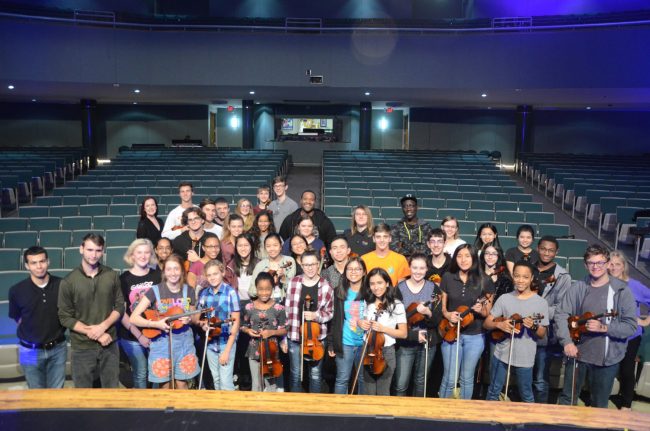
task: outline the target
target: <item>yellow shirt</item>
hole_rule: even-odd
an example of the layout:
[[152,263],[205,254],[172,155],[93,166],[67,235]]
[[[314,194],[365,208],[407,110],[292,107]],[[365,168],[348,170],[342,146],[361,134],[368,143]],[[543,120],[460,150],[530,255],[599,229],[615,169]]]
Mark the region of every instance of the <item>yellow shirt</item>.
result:
[[387,271],[391,279],[393,286],[396,286],[400,280],[410,276],[410,267],[405,257],[391,250],[386,256],[382,258],[377,255],[375,251],[373,251],[362,256],[362,259],[366,265],[367,271],[369,271],[375,268],[381,268]]

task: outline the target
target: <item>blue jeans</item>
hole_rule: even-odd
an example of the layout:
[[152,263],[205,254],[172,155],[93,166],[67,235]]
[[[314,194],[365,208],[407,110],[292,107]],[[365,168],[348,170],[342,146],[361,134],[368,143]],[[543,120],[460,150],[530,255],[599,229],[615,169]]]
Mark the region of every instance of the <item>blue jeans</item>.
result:
[[[495,357],[491,357],[493,375],[488,389],[487,400],[499,400],[499,396],[506,382],[508,365]],[[516,367],[512,366],[510,372],[514,372],[517,377],[517,384],[520,396],[523,402],[533,403],[535,401],[532,389],[532,384],[533,368]]]
[[215,390],[235,391],[233,378],[233,374],[236,351],[236,343],[234,343],[229,353],[228,361],[226,365],[221,365],[219,362],[219,357],[225,346],[225,344],[219,346],[218,350],[214,350],[214,345],[208,345],[207,360],[213,379]]
[[147,354],[147,350],[139,342],[135,341],[120,339],[119,342],[120,346],[128,358],[132,370],[133,380],[133,388],[146,389],[147,387],[147,371],[148,367]]
[[19,346],[19,361],[24,373],[27,382],[28,388],[32,389],[51,388],[63,388],[65,380],[65,366],[67,358],[67,347],[66,342],[61,342],[50,350],[40,349],[32,349]]
[[[460,347],[459,356],[460,368],[459,372],[460,388],[460,394],[462,399],[472,399],[474,383],[474,375],[477,364],[485,347],[485,343],[484,334],[469,335],[461,334],[460,339],[458,341]],[[444,368],[444,372],[439,394],[440,398],[450,398],[455,387],[456,351],[457,347],[456,343],[448,343],[443,341],[441,349],[443,358]]]
[[429,350],[427,355],[424,343],[416,346],[401,346],[397,349],[396,354],[395,387],[396,396],[405,396],[412,379],[414,382],[413,389],[413,397],[424,397],[425,377],[425,359],[427,359],[426,365],[427,373],[427,377],[434,357],[436,352],[436,345],[434,344],[429,346]]
[[[290,370],[291,377],[290,388],[290,392],[303,392],[300,376],[301,363],[303,360],[301,357],[301,343],[289,340],[288,339],[289,348]],[[322,359],[316,362],[304,361],[304,370],[303,372],[309,376],[309,393],[320,393],[322,380],[321,375],[323,361]],[[325,340],[321,340],[326,353]]]
[[[358,368],[361,356],[362,346],[353,346],[343,345],[343,355],[338,355],[335,357],[336,367],[336,373],[334,393],[337,394],[348,394],[350,381],[354,379],[357,368]],[[360,370],[357,380],[356,386],[359,394],[363,394],[363,370]]]
[[[615,364],[610,366],[598,366],[577,361],[578,366],[578,370],[576,378],[576,389],[572,405],[576,405],[579,397],[580,391],[584,383],[587,373],[589,376],[587,383],[590,394],[591,407],[608,408],[608,402],[610,394],[612,390],[614,379],[618,372],[619,364]],[[574,367],[574,359],[569,359],[565,367],[564,380],[564,386],[559,398],[559,404],[564,405],[570,405],[571,401],[572,383]]]
[[553,360],[562,356],[562,350],[560,346],[556,344],[548,346],[537,346],[534,368],[533,381],[533,390],[536,403],[548,403],[549,390],[550,384],[550,369]]

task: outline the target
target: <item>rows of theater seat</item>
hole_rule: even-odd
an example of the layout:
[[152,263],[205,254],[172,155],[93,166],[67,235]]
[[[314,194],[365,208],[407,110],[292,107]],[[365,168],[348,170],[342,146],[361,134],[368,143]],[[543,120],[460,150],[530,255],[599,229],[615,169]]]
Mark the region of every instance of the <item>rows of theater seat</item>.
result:
[[489,156],[485,154],[413,152],[343,152],[329,151],[324,153],[323,164],[323,184],[324,210],[331,218],[338,232],[350,227],[352,207],[362,204],[369,207],[376,221],[382,221],[391,225],[399,221],[403,215],[399,202],[400,198],[407,193],[414,193],[419,199],[418,216],[437,228],[445,216],[453,216],[458,218],[460,237],[470,244],[474,243],[478,227],[488,221],[497,227],[501,244],[506,249],[516,246],[515,234],[519,226],[526,223],[534,227],[538,236],[549,235],[561,237],[559,263],[569,270],[574,280],[586,276],[582,258],[587,242],[583,240],[568,238],[571,234],[569,225],[555,224],[555,213],[542,211],[544,206],[536,201],[506,173],[500,170]]
[[610,242],[616,250],[621,242],[626,243],[635,242],[637,246],[635,260],[637,265],[639,257],[650,258],[650,235],[636,237],[628,235],[631,227],[649,227],[650,217],[640,217],[641,211],[650,211],[650,155],[620,156],[610,156],[563,154],[542,154],[524,153],[519,156],[516,165],[517,172],[551,199],[585,226],[593,229],[599,237]]
[[50,193],[44,191],[33,199],[33,204],[18,205],[16,216],[0,218],[0,345],[15,344],[15,323],[8,318],[8,292],[10,287],[28,275],[22,268],[22,254],[26,248],[39,244],[48,250],[51,272],[56,275],[63,276],[80,264],[79,245],[83,236],[91,231],[102,234],[106,240],[104,263],[119,271],[125,267],[123,257],[128,245],[133,241],[139,219],[139,206],[145,196],[155,196],[159,202],[159,215],[164,219],[167,212],[179,205],[178,184],[182,181],[193,182],[196,204],[205,197],[223,197],[233,204],[242,197],[256,202],[257,187],[262,184],[269,184],[274,176],[285,173],[289,157],[286,151],[192,149],[161,149],[157,150],[126,150],[110,163],[60,182]]

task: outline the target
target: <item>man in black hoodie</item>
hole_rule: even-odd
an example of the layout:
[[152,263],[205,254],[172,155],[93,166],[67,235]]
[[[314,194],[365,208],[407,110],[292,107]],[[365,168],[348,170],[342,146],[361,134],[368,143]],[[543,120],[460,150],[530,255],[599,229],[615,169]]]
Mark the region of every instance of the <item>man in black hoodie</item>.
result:
[[336,230],[333,224],[323,211],[315,208],[316,197],[316,193],[311,190],[306,190],[301,194],[300,207],[284,219],[279,232],[280,236],[286,241],[294,234],[295,228],[299,223],[301,216],[306,215],[311,218],[318,233],[318,237],[324,242],[328,249],[331,242],[336,234]]

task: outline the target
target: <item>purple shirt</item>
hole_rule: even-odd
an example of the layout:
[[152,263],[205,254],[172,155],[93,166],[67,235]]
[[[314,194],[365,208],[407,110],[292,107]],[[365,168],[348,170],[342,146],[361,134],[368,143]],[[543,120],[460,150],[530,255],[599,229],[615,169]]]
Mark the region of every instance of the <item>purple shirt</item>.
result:
[[[637,317],[640,317],[640,305],[644,304],[648,307],[650,307],[650,289],[639,281],[631,278],[627,281],[629,289],[631,290],[636,303],[636,313]],[[642,326],[638,325],[636,332],[629,339],[635,338],[641,335],[643,331]]]

